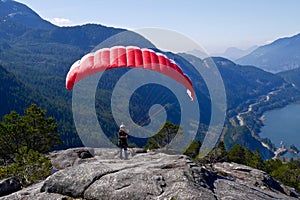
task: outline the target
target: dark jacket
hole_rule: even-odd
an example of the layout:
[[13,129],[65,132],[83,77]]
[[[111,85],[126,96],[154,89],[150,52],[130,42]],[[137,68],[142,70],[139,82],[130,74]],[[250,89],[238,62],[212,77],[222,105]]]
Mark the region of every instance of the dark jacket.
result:
[[119,132],[119,147],[128,147],[128,145],[127,141],[128,135],[125,131],[121,130]]

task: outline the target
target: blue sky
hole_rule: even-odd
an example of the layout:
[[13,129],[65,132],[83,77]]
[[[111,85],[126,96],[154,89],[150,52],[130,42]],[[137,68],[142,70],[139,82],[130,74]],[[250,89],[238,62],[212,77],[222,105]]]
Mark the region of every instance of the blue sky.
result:
[[58,25],[70,26],[91,23],[104,24],[102,25],[124,28],[132,30],[147,27],[168,29],[185,35],[193,39],[210,53],[222,52],[229,47],[237,47],[243,49],[256,45],[262,45],[281,37],[290,36],[300,33],[300,0],[226,0],[192,0],[188,1],[172,0],[130,0],[126,1],[122,0],[116,1],[90,0],[86,1],[80,0],[16,0],[25,4],[34,10],[43,18],[53,22]]

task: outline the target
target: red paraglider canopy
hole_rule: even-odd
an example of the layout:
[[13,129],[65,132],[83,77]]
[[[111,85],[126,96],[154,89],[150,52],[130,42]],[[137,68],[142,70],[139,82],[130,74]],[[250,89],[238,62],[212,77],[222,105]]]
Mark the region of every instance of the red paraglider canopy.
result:
[[75,84],[84,78],[93,74],[114,68],[128,67],[137,68],[141,68],[158,72],[170,77],[178,82],[184,86],[187,90],[188,94],[193,101],[194,97],[194,91],[192,83],[190,79],[174,61],[163,54],[152,51],[154,50],[143,48],[142,50],[138,47],[130,46],[126,47],[120,46],[116,46],[111,48],[104,48],[92,53],[86,55],[80,60],[75,62],[71,67],[67,75],[66,80],[66,88],[71,90]]

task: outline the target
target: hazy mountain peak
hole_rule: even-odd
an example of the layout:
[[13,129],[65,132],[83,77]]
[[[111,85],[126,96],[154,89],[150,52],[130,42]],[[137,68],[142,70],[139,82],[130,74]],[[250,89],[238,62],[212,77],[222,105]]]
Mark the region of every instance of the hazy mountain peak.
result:
[[235,47],[230,47],[225,50],[224,53],[214,53],[211,55],[215,56],[219,56],[227,58],[231,60],[235,60],[244,56],[250,53],[258,47],[258,46],[255,45],[255,46],[250,47],[246,49],[242,49]]
[[274,72],[278,72],[292,69],[300,67],[300,59],[299,55],[300,49],[300,33],[291,37],[286,37],[278,39],[271,43],[260,47],[255,50],[251,53],[237,60],[239,64],[255,65],[267,71]]

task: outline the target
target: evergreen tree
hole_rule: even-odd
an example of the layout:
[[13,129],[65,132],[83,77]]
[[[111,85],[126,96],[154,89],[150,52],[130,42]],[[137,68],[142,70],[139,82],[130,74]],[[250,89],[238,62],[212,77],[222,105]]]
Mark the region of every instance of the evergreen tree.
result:
[[21,182],[23,186],[26,186],[36,182],[44,180],[47,176],[51,175],[51,171],[52,167],[51,161],[44,155],[39,153],[39,152],[32,150],[32,149],[28,151],[29,150],[25,147],[24,147],[20,149],[20,153],[16,155],[16,162],[6,167],[2,167],[2,174],[0,168],[0,178],[6,178],[11,176],[15,177]]
[[199,141],[193,141],[189,146],[184,153],[186,155],[194,159],[198,156],[201,145],[201,142]]
[[223,162],[228,160],[228,154],[226,150],[225,145],[223,141],[219,141],[217,148],[217,153],[218,151],[217,158],[218,162]]
[[245,157],[246,149],[240,145],[238,144],[234,145],[229,151],[228,154],[228,158],[231,162],[235,162],[241,164],[245,164]]
[[252,161],[253,154],[250,150],[243,147],[244,149],[244,157],[243,155],[244,159],[240,164],[244,164],[248,166],[250,166],[250,165]]
[[26,124],[25,135],[26,139],[26,145],[28,149],[28,150],[32,149],[37,151],[43,153],[49,152],[54,146],[61,144],[61,142],[58,134],[57,133],[57,129],[58,125],[54,122],[54,118],[52,117],[46,117],[46,110],[41,110],[43,109],[39,108],[34,104],[32,104],[29,108],[25,110],[25,116],[23,116],[24,120]]
[[262,170],[264,167],[264,161],[261,156],[259,152],[258,151],[257,149],[254,154],[253,154],[249,163],[247,164],[251,167]]
[[268,173],[271,174],[272,171],[276,169],[277,169],[283,165],[282,161],[278,159],[268,159],[270,160],[266,160],[264,163],[264,165],[263,170]]
[[283,183],[283,184],[293,187],[299,191],[300,191],[300,169],[293,169],[291,165],[293,165],[293,163],[287,163],[280,166],[280,167],[273,170],[270,175]]
[[15,154],[21,154],[22,147],[26,147],[28,153],[31,149],[41,153],[45,153],[50,151],[54,146],[62,144],[61,143],[59,136],[57,133],[57,125],[52,117],[46,117],[46,111],[39,108],[33,103],[29,108],[25,110],[25,115],[22,116],[13,111],[8,115],[5,115],[2,122],[0,122],[0,160],[2,160],[4,164],[8,164],[15,161]]
[[166,145],[170,143],[172,139],[177,135],[175,134],[182,134],[182,129],[180,126],[173,124],[170,122],[165,122],[164,124],[157,134],[153,135],[147,142],[147,143],[144,148],[149,150],[161,148],[165,147]]
[[24,187],[31,184],[44,179],[51,174],[51,170],[52,166],[50,160],[43,154],[50,151],[55,145],[59,145],[61,144],[59,136],[57,133],[57,125],[52,117],[46,117],[46,111],[39,108],[34,104],[24,111],[24,115],[22,116],[13,111],[8,115],[5,115],[0,123],[0,178],[6,178],[12,176],[17,177]]
[[213,148],[207,155],[200,159],[199,160],[200,163],[205,164],[210,164],[218,162],[223,162],[228,161],[228,157],[226,149],[223,141],[219,141],[217,145],[217,147]]
[[14,111],[12,111],[9,115],[5,115],[2,122],[0,122],[0,159],[4,165],[13,162],[14,157],[16,153],[18,153],[19,148],[21,148],[21,144],[23,143],[23,139],[21,138],[24,138],[23,134],[24,124],[21,120],[20,115],[19,115]]

